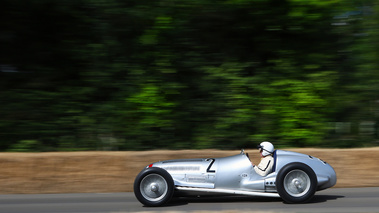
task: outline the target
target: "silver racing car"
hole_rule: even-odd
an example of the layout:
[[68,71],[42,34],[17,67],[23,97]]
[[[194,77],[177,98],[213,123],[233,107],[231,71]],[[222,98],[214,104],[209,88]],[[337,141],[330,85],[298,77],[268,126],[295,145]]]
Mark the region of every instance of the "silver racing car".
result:
[[229,195],[257,196],[272,197],[280,197],[287,203],[301,203],[309,201],[316,192],[334,186],[337,180],[335,171],[330,165],[321,159],[300,153],[280,150],[275,150],[273,154],[274,161],[273,172],[263,177],[257,174],[254,169],[247,153],[241,150],[241,153],[233,156],[218,158],[190,159],[172,160],[157,162],[149,165],[140,172],[137,176],[134,183],[134,192],[137,199],[146,206],[160,206],[168,202],[174,194],[187,195]]

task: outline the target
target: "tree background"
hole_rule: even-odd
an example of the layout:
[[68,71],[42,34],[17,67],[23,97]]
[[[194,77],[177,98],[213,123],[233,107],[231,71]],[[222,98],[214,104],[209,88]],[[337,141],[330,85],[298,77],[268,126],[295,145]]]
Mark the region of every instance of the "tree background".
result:
[[354,147],[378,145],[379,99],[379,56],[379,7],[376,1],[312,0],[210,0],[64,0],[60,1],[38,0],[3,0],[0,10],[0,151],[48,151],[103,150],[186,149],[216,148],[221,149],[250,148],[265,140],[271,141],[278,147]]

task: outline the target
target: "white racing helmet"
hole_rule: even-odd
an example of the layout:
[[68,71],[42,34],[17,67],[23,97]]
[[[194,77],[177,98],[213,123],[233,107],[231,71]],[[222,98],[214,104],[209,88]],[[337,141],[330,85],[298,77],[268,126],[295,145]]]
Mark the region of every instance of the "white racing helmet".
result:
[[262,156],[267,156],[273,154],[274,150],[274,147],[272,143],[266,141],[259,144],[261,145],[258,145],[258,149],[262,152]]

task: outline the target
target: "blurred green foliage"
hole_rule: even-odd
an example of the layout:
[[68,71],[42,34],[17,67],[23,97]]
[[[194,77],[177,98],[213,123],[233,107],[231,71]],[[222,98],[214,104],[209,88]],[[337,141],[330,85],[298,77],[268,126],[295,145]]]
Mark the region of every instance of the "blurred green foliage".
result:
[[207,0],[106,0],[69,0],[59,1],[37,0],[3,0],[0,9],[0,115],[0,151],[132,150],[156,149],[249,148],[264,140],[272,141],[277,147],[352,147],[377,145],[379,114],[379,26],[379,6],[376,1],[312,0],[225,0],[221,1]]

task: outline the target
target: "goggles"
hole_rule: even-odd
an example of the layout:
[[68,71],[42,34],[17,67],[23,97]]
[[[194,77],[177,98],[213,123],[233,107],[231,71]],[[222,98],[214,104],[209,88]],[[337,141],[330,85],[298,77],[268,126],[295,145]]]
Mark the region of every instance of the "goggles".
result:
[[260,145],[258,145],[257,148],[260,152],[263,152],[263,150],[268,152],[269,153],[273,153],[269,151],[265,149],[264,148],[264,147]]

